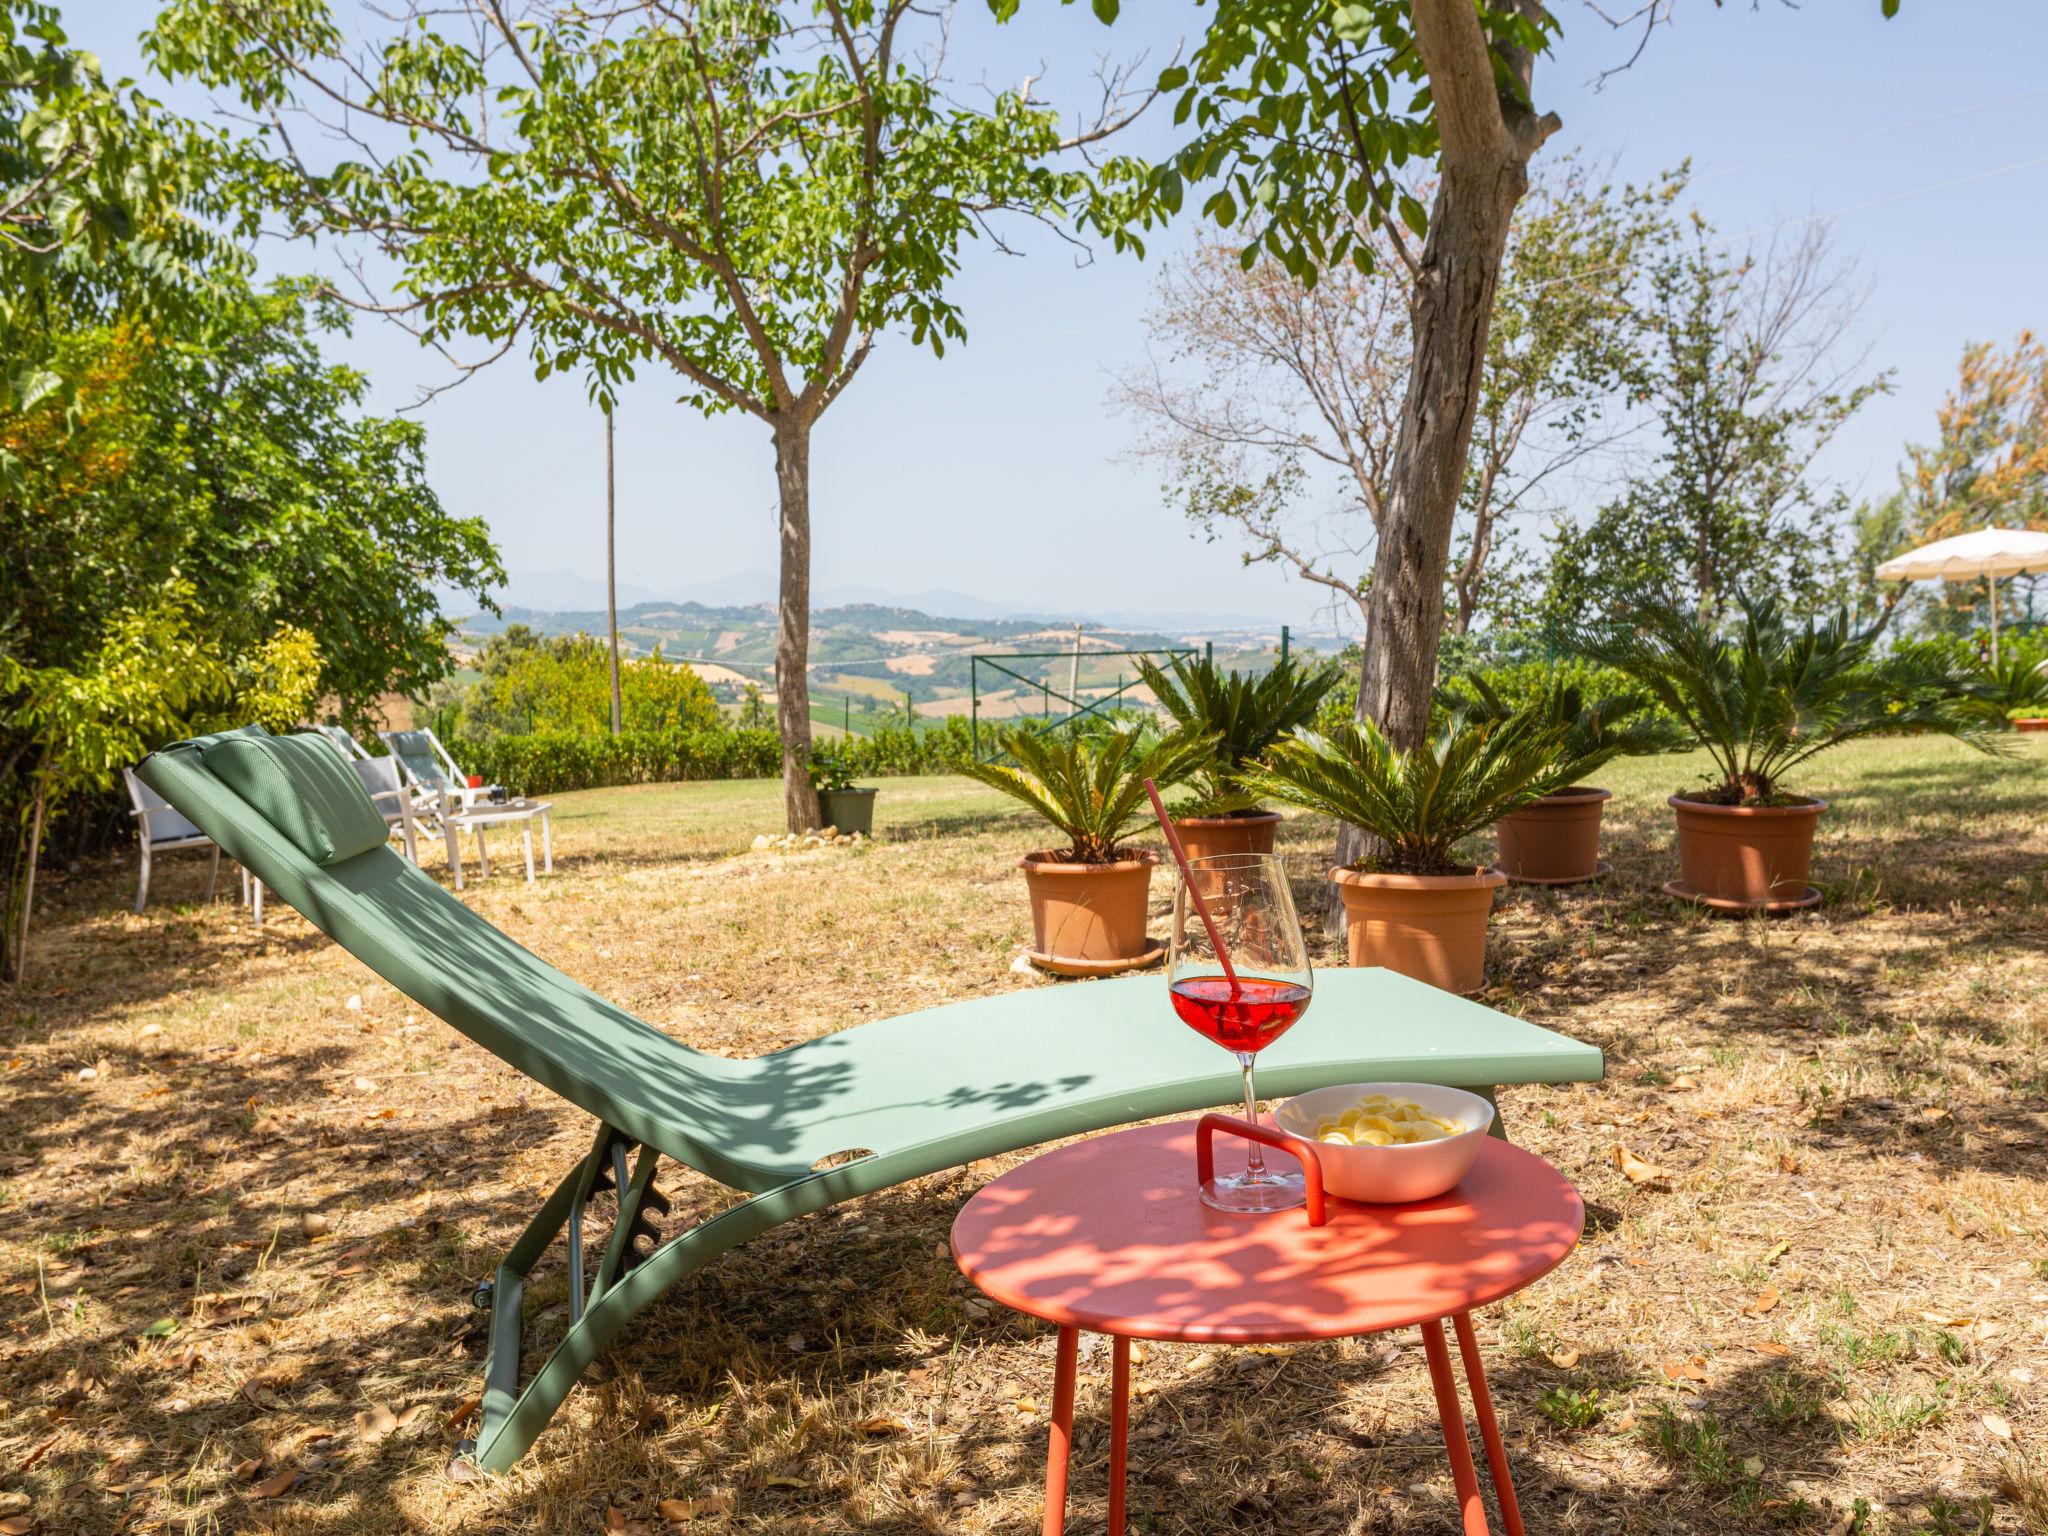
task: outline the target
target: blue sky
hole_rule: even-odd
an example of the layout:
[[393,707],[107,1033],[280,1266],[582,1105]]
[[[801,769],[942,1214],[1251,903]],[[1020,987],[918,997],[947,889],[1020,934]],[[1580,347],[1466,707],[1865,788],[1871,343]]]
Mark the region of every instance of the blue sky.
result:
[[[1827,453],[1821,469],[1853,492],[1880,493],[1891,484],[1904,442],[1927,439],[1962,346],[2048,325],[2048,96],[2037,63],[2048,50],[2048,7],[2039,0],[1906,0],[1898,19],[1882,21],[1877,0],[1818,0],[1798,8],[1683,1],[1634,67],[1596,87],[1594,77],[1633,47],[1575,0],[1560,0],[1565,37],[1538,71],[1537,98],[1566,124],[1554,148],[1575,147],[1638,179],[1692,157],[1696,205],[1725,231],[1749,231],[1829,213],[1869,292],[1861,319],[1873,366],[1896,370],[1896,393],[1870,404]],[[1021,231],[1022,258],[971,248],[958,284],[971,339],[939,362],[890,337],[821,424],[813,448],[816,586],[942,587],[1058,608],[1214,609],[1308,618],[1318,599],[1272,570],[1243,570],[1228,545],[1203,543],[1161,499],[1152,472],[1121,460],[1129,429],[1105,404],[1115,376],[1142,358],[1144,312],[1159,263],[1103,253],[1088,263],[1048,236]],[[510,359],[425,407],[433,481],[451,510],[487,517],[511,568],[602,575],[603,427],[574,380],[533,381],[530,368]],[[773,473],[766,428],[749,418],[700,419],[652,367],[624,396],[619,415],[620,579],[657,590],[774,566]],[[1003,85],[1042,72],[1041,96],[1081,103],[1097,53],[1149,50],[1155,63],[1199,29],[1207,11],[1161,0],[1131,0],[1115,28],[1100,29],[1081,6],[1026,5],[1022,24],[995,30],[970,0],[959,11],[955,72]],[[396,329],[367,320],[332,350],[371,373],[378,408],[395,409],[440,375],[434,360]],[[147,0],[71,0],[65,16],[75,42],[99,49],[111,71],[140,72],[133,39],[155,9]],[[272,247],[265,259],[281,271],[316,265],[314,252]],[[1171,141],[1163,114],[1129,141],[1140,152]],[[169,89],[174,105],[202,111],[204,97]],[[1155,258],[1186,237],[1186,227],[1154,242]]]

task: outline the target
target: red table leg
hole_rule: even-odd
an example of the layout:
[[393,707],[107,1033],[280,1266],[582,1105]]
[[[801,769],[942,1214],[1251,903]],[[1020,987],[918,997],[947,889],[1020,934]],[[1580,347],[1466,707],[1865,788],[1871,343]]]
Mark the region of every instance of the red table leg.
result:
[[1078,1345],[1078,1328],[1062,1325],[1058,1338],[1056,1375],[1047,1464],[1043,1536],[1063,1536],[1065,1511],[1068,1489]]
[[1446,1447],[1461,1508],[1463,1526],[1466,1536],[1491,1536],[1467,1439],[1462,1407],[1458,1399],[1448,1350],[1439,1319],[1420,1325]]
[[1113,1342],[1113,1360],[1107,1536],[1123,1536],[1125,1524],[1128,1436],[1128,1403],[1130,1364],[1130,1339],[1117,1335]]
[[1525,1536],[1503,1442],[1491,1400],[1469,1314],[1461,1312],[1453,1317],[1468,1388],[1480,1427],[1492,1482],[1495,1488],[1507,1536]]

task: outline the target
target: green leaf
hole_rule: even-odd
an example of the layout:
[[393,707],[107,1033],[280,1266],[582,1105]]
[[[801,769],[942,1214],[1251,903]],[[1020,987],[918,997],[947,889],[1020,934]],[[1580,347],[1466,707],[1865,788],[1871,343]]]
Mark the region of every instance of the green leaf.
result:
[[1177,90],[1186,85],[1189,78],[1189,71],[1185,66],[1175,65],[1162,71],[1157,82],[1157,87],[1161,92]]
[[1092,8],[1097,19],[1105,25],[1114,24],[1119,13],[1119,0],[1092,0]]
[[1419,202],[1411,196],[1403,193],[1399,200],[1399,209],[1402,220],[1418,238],[1426,238],[1428,227],[1427,213]]
[[167,1338],[178,1330],[179,1324],[174,1318],[164,1317],[153,1322],[141,1331],[141,1336],[145,1338]]
[[1900,6],[1900,0],[1882,0],[1882,14],[1887,19],[1897,16]]

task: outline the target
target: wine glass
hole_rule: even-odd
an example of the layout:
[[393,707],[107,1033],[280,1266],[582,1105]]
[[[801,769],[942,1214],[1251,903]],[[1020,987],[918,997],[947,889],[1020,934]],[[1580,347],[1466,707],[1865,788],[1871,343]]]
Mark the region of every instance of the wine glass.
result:
[[[1311,965],[1282,860],[1274,854],[1229,854],[1191,860],[1176,893],[1169,973],[1171,1001],[1180,1020],[1237,1055],[1242,1071],[1246,1118],[1257,1120],[1253,1075],[1255,1054],[1282,1034],[1308,1009],[1313,985]],[[1259,1143],[1250,1143],[1244,1173],[1212,1178],[1199,1191],[1204,1203],[1219,1210],[1246,1213],[1286,1210],[1305,1202],[1302,1174],[1267,1170]]]

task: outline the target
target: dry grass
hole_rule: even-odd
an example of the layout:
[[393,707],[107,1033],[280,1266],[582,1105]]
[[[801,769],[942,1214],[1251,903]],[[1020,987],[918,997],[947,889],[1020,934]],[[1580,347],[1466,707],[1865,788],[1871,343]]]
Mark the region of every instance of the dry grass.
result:
[[[200,906],[197,869],[173,861],[146,916],[128,916],[126,861],[56,881],[30,985],[0,1008],[0,1531],[665,1532],[661,1500],[693,1500],[701,1530],[1018,1533],[1036,1529],[1053,1342],[1048,1330],[972,1301],[942,1250],[957,1205],[1001,1165],[985,1163],[787,1226],[682,1284],[573,1399],[515,1474],[458,1485],[443,1476],[455,1412],[476,1391],[482,1339],[467,1296],[587,1137],[579,1117],[415,1009],[286,911],[255,933],[230,902]],[[1510,894],[1497,918],[1491,1002],[1601,1044],[1611,1066],[1604,1086],[1508,1093],[1509,1127],[1580,1182],[1592,1217],[1583,1249],[1556,1275],[1480,1321],[1532,1531],[1958,1532],[2048,1530],[2048,1272],[2041,1099],[2047,1085],[2041,755],[1992,764],[1942,744],[1870,745],[1821,761],[1810,785],[1834,798],[1819,861],[1830,899],[1818,913],[1772,923],[1705,920],[1654,894],[1672,862],[1663,796],[1689,765],[1632,764],[1613,775],[1609,881],[1596,891]],[[531,889],[502,871],[465,899],[548,959],[705,1050],[751,1054],[874,1015],[1037,981],[1009,969],[1028,934],[1014,859],[1035,834],[992,797],[944,779],[890,782],[877,845],[794,856],[738,855],[778,803],[773,785],[669,787],[562,797],[556,878]],[[1398,1337],[1263,1353],[1154,1347],[1140,1367],[1133,1528],[1146,1532],[1422,1533],[1457,1529],[1419,1349]],[[1103,1353],[1085,1355],[1075,1528],[1101,1518]],[[1300,819],[1284,834],[1305,894],[1318,879],[1326,828]],[[560,1267],[535,1278],[534,1335],[561,1324]],[[1609,1161],[1617,1142],[1670,1172],[1664,1185],[1630,1185]],[[722,1192],[677,1174],[678,1221],[710,1209]]]

